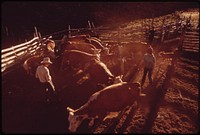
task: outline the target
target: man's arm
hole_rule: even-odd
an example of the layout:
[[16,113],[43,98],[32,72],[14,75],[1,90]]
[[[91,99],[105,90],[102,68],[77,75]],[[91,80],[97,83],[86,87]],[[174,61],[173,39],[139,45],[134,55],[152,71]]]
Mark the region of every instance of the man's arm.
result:
[[45,75],[47,81],[49,82],[55,92],[55,88],[53,84],[52,79],[50,75],[49,70],[47,68]]

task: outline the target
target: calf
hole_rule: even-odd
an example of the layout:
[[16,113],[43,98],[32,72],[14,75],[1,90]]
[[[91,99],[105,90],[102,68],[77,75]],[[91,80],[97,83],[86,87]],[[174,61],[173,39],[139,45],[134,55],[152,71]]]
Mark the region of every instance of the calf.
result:
[[94,119],[99,117],[103,117],[107,115],[107,113],[112,112],[118,112],[122,110],[128,106],[133,104],[134,102],[139,100],[140,96],[144,96],[144,94],[141,94],[141,90],[140,83],[131,83],[121,82],[123,83],[114,84],[107,87],[93,94],[86,103],[79,108],[75,110],[67,106],[67,110],[69,113],[68,119],[69,123],[69,131],[74,132],[76,132],[76,130],[85,118],[91,119],[89,126],[92,126],[94,123]]

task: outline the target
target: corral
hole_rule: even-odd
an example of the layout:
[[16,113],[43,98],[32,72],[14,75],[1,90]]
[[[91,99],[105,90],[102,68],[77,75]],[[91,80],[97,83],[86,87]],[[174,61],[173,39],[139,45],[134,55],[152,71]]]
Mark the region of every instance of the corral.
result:
[[[86,120],[81,124],[76,133],[197,133],[199,128],[198,121],[198,107],[199,61],[199,42],[198,38],[199,34],[196,29],[174,36],[169,36],[169,39],[159,42],[162,36],[155,39],[153,46],[155,55],[157,59],[155,68],[153,74],[153,82],[150,86],[147,79],[142,91],[147,96],[137,106],[134,104],[116,113],[112,113],[105,119],[98,119],[93,127],[88,127],[88,121]],[[67,108],[68,106],[76,109],[88,101],[88,99],[93,93],[105,87],[105,84],[97,86],[89,81],[89,74],[80,75],[81,69],[75,71],[68,67],[60,69],[56,60],[50,68],[58,95],[60,100],[58,102],[49,104],[45,103],[43,94],[40,88],[38,81],[33,76],[27,75],[22,66],[23,61],[29,56],[23,56],[23,60],[14,66],[3,69],[2,80],[2,128],[5,133],[69,133],[68,128],[69,124],[67,120],[68,116]],[[120,39],[116,35],[116,30],[103,32],[99,33],[99,37],[103,43],[110,45],[114,48],[115,45],[126,48],[121,52],[111,50],[109,54],[101,59],[105,64],[114,76],[123,75],[122,80],[128,82],[140,82],[143,75],[142,58],[148,44],[145,40],[145,34],[137,34],[142,32],[137,30],[137,24],[144,24],[145,20],[137,20],[136,22],[125,25],[124,28],[120,28]],[[159,26],[160,22],[163,18],[155,18],[155,26]],[[164,51],[171,55],[159,55],[160,51]],[[139,35],[138,42],[133,42],[137,37],[132,35]],[[83,67],[87,69],[87,63]],[[116,44],[111,40],[118,41]],[[128,46],[132,46],[131,50]],[[136,48],[139,48],[135,53]],[[101,77],[101,74],[96,75]],[[126,30],[131,29],[132,31]]]

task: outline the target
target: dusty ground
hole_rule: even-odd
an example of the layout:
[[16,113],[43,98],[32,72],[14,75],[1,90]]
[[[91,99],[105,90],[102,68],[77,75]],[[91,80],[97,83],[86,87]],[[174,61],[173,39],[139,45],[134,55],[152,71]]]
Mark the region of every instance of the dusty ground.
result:
[[[156,44],[154,48],[157,59],[156,66],[153,73],[153,84],[149,85],[147,78],[144,87],[143,92],[147,94],[147,96],[140,104],[138,108],[134,105],[128,108],[126,108],[120,117],[108,119],[104,121],[101,121],[91,128],[87,128],[88,120],[84,121],[76,133],[181,133],[185,134],[190,133],[197,133],[199,130],[199,118],[198,109],[199,94],[198,90],[199,78],[199,62],[190,58],[183,52],[174,66],[174,70],[170,74],[166,74],[167,71],[172,59],[164,59],[158,56],[159,48]],[[21,66],[14,71],[2,77],[2,129],[4,133],[69,133],[67,128],[68,126],[66,107],[69,106],[73,108],[77,108],[87,101],[88,97],[93,93],[89,90],[90,86],[86,83],[80,86],[75,84],[77,80],[72,77],[73,72],[60,72],[55,69],[57,68],[51,68],[52,74],[61,101],[54,104],[46,104],[43,99],[44,98],[39,88],[38,82],[33,78],[26,75]],[[142,76],[143,68],[139,66],[139,71],[136,76],[132,81],[140,81]],[[125,30],[132,25],[126,25]],[[167,75],[171,80],[165,80]],[[130,23],[134,25],[138,23]],[[143,39],[141,36],[141,42]]]

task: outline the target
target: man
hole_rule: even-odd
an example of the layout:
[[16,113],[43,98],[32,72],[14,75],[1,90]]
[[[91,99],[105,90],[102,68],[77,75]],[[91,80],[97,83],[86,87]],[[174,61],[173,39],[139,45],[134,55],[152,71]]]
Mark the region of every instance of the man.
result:
[[45,57],[45,59],[44,57],[42,62],[41,60],[41,65],[37,67],[35,77],[38,78],[41,84],[41,88],[46,92],[46,101],[49,102],[50,102],[51,99],[55,97],[55,88],[52,81],[52,77],[51,76],[48,68],[51,63],[52,65],[52,63],[49,57]]
[[54,41],[52,40],[47,40],[46,43],[46,48],[44,52],[44,55],[47,57],[51,57],[49,58],[55,59],[56,58],[55,51],[56,46]]
[[152,74],[153,70],[156,60],[156,59],[153,53],[153,49],[150,45],[149,48],[148,47],[147,52],[144,56],[144,70],[141,84],[142,87],[144,83],[146,78],[147,73],[148,73],[148,77],[150,85],[152,82]]

